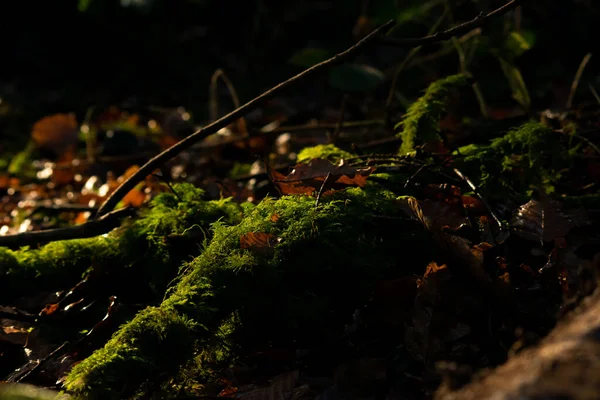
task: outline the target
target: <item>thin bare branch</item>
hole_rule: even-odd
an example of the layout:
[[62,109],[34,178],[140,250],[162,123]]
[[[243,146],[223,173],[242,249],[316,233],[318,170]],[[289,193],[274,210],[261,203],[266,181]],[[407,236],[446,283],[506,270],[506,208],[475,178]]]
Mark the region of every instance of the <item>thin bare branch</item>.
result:
[[266,100],[285,89],[309,77],[342,63],[356,55],[363,48],[385,33],[394,25],[395,21],[389,21],[374,31],[345,51],[307,69],[295,76],[279,84],[216,121],[202,128],[164,151],[151,159],[119,186],[102,205],[98,211],[97,216],[98,217],[112,210],[125,195],[161,165],[174,157],[187,148],[220,130],[257,107]]
[[434,34],[419,38],[383,38],[384,43],[397,46],[410,47],[420,46],[435,43],[446,40],[458,35],[469,31],[484,24],[488,20],[494,17],[504,14],[520,5],[525,0],[512,0],[504,5],[485,15],[482,13],[473,19],[464,23],[444,31],[438,32]]
[[74,239],[87,238],[101,235],[110,231],[120,225],[120,220],[125,217],[134,215],[135,209],[130,207],[126,207],[106,214],[96,220],[92,220],[79,225],[65,228],[59,228],[40,231],[29,232],[0,236],[0,246],[14,248],[18,248],[22,246],[35,246],[55,241]]

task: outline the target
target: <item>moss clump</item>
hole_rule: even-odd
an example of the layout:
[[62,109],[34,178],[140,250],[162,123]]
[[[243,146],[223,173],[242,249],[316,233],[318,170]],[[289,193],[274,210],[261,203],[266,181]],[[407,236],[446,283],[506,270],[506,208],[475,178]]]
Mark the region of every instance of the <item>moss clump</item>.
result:
[[560,137],[553,132],[549,127],[534,121],[530,121],[520,126],[507,132],[503,137],[495,138],[487,145],[470,145],[459,148],[455,153],[457,157],[457,166],[464,169],[483,190],[493,189],[497,195],[502,196],[506,195],[506,190],[502,193],[496,189],[500,187],[508,188],[512,193],[524,195],[532,186],[543,187],[548,194],[554,191],[553,183],[560,178],[559,170],[568,165],[569,153],[560,141]]
[[440,139],[439,133],[440,131],[439,122],[445,109],[445,100],[450,90],[456,88],[466,85],[469,79],[463,74],[457,74],[436,81],[430,84],[423,95],[412,104],[408,109],[402,121],[397,124],[395,128],[403,130],[396,136],[402,138],[402,144],[400,150],[401,155],[406,154],[414,150],[417,141],[424,143],[433,140]]
[[[189,184],[180,184],[173,187],[177,194],[163,193],[157,196],[151,203],[149,209],[142,211],[142,217],[119,228],[106,235],[93,238],[54,242],[37,249],[24,248],[15,251],[0,247],[0,272],[3,276],[0,280],[0,292],[4,296],[15,296],[27,291],[70,285],[80,280],[82,275],[92,265],[103,270],[120,271],[136,266],[142,269],[140,278],[144,278],[150,286],[164,286],[169,276],[173,277],[183,259],[199,253],[197,242],[205,239],[204,231],[213,222],[223,218],[230,223],[235,223],[241,220],[242,208],[230,200],[207,201],[203,199],[204,192]],[[174,241],[181,245],[173,246]]]
[[133,389],[127,386],[127,380],[139,382],[149,376],[166,373],[174,374],[179,367],[178,361],[187,356],[193,347],[193,336],[189,333],[197,328],[194,323],[166,307],[150,307],[137,314],[135,319],[121,328],[107,343],[105,347],[95,352],[83,362],[75,367],[76,371],[69,376],[68,387],[101,388],[90,394],[90,398],[106,399],[120,398],[121,394]]
[[318,158],[325,159],[331,162],[336,163],[343,159],[346,159],[352,157],[352,154],[341,149],[331,144],[325,145],[319,145],[302,149],[298,154],[297,159],[298,162],[307,162],[313,159]]
[[[66,388],[74,393],[95,398],[148,398],[151,389],[174,397],[173,388],[179,388],[183,393],[198,395],[195,391],[212,378],[214,369],[225,366],[239,355],[266,348],[271,343],[307,348],[334,345],[340,340],[344,325],[350,322],[352,312],[366,300],[375,281],[402,265],[408,275],[424,264],[429,243],[398,225],[398,219],[377,218],[378,215],[401,216],[403,212],[394,204],[394,194],[369,186],[365,189],[349,189],[325,198],[316,209],[313,198],[301,196],[262,200],[238,225],[232,226],[221,221],[213,225],[214,235],[208,247],[184,269],[185,273],[160,307],[148,310],[123,327],[105,347],[73,368],[66,380]],[[159,340],[146,347],[145,328],[148,313],[163,316],[152,320],[165,324],[159,331],[171,332],[170,324],[185,328],[177,331],[178,342],[186,344],[187,350],[171,349],[170,339],[151,334]],[[248,249],[240,245],[241,237],[250,232],[270,235],[271,244]],[[424,254],[423,260],[414,260],[414,270],[404,263],[403,253]],[[141,393],[138,388],[147,386],[149,381],[154,385]],[[126,370],[142,371],[140,374],[122,373]],[[176,366],[182,366],[178,373],[172,374]]]

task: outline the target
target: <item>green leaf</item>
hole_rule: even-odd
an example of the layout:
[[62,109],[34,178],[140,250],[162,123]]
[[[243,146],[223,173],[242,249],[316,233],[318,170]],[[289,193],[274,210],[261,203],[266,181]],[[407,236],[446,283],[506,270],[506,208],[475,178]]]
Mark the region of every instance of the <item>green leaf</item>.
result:
[[296,52],[288,61],[290,64],[301,67],[307,68],[319,63],[331,57],[332,55],[330,52],[324,49],[316,48],[306,48]]
[[518,57],[528,50],[532,48],[535,41],[535,35],[531,32],[526,31],[520,32],[513,31],[509,35],[505,42],[504,46],[509,55],[514,58]]
[[504,74],[509,82],[512,92],[512,96],[527,112],[529,109],[531,101],[528,90],[520,71],[516,66],[500,56],[497,56]]
[[91,4],[92,0],[79,0],[78,3],[78,10],[81,12],[86,12],[89,8]]
[[329,77],[329,84],[334,88],[348,92],[364,92],[373,90],[385,80],[385,76],[383,72],[373,67],[362,64],[344,64],[330,70]]

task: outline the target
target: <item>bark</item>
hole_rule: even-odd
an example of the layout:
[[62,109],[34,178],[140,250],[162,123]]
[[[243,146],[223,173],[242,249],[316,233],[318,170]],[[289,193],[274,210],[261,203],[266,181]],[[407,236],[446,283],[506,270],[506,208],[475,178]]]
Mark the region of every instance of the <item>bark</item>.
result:
[[536,346],[526,349],[512,357],[503,365],[455,391],[450,390],[447,385],[443,385],[436,394],[435,400],[455,400],[488,399],[500,400],[517,399],[521,400],[532,399],[541,400],[562,399],[600,399],[600,290],[596,292],[583,301],[580,306],[560,321],[555,329]]

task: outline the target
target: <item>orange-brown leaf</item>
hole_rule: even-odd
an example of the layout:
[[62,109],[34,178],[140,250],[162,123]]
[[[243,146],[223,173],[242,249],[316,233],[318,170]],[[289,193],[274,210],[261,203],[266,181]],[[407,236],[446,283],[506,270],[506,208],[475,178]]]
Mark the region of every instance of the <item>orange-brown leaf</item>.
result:
[[272,234],[260,232],[248,232],[240,237],[240,247],[243,249],[247,249],[257,253],[264,254],[268,254],[272,251],[274,246],[278,243],[280,239],[276,236]]
[[54,303],[52,304],[47,304],[41,312],[40,314],[43,315],[50,315],[57,311],[59,306],[58,303]]
[[78,125],[74,114],[55,114],[41,119],[34,124],[32,130],[31,137],[38,147],[48,149],[53,151],[59,155],[76,143],[78,134]]
[[367,177],[376,169],[373,167],[359,169],[343,164],[339,165],[335,165],[324,159],[314,159],[309,162],[297,164],[294,168],[291,173],[285,176],[276,171],[271,171],[271,178],[281,193],[285,195],[294,194],[311,194],[320,190],[326,180],[327,180],[324,193],[342,189],[348,187],[363,187],[366,183]]
[[429,275],[434,274],[440,271],[447,269],[447,268],[446,264],[438,265],[435,261],[431,261],[426,268],[425,274],[424,274],[423,278],[427,278]]
[[137,188],[133,188],[127,195],[126,194],[122,201],[125,206],[128,206],[139,207],[143,204],[146,199],[146,194],[141,190]]

